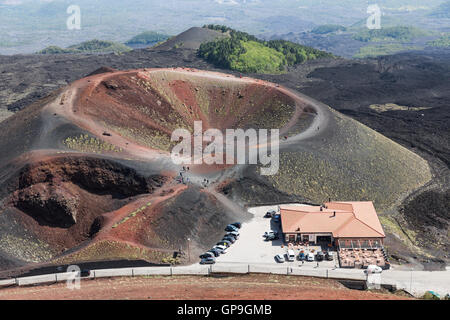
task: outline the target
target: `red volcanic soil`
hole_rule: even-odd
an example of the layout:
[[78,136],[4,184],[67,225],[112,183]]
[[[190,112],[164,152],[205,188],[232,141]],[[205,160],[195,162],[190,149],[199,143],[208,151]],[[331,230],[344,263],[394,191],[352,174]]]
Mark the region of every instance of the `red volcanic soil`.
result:
[[112,137],[102,137],[107,141],[124,149],[134,155],[148,153],[144,157],[148,158],[151,150],[169,150],[171,145],[170,138],[172,131],[177,128],[185,128],[192,131],[194,121],[203,121],[203,131],[212,128],[282,128],[294,118],[298,119],[305,107],[293,96],[270,83],[247,78],[237,78],[217,73],[205,72],[189,69],[147,69],[131,71],[100,74],[77,81],[62,95],[60,105],[53,106],[51,110],[60,113],[81,127],[100,136],[106,131],[115,133]]
[[65,283],[60,283],[47,286],[14,288],[0,290],[0,299],[11,300],[19,299],[34,300],[55,300],[62,299],[66,300],[124,299],[165,300],[220,300],[224,299],[239,300],[261,300],[265,299],[272,300],[398,300],[411,299],[404,296],[378,292],[360,291],[348,289],[337,281],[324,279],[304,277],[295,277],[256,274],[256,275],[231,276],[222,278],[212,277],[184,276],[139,278],[116,278],[81,281],[81,290],[68,290]]
[[[230,128],[278,128],[285,131],[305,113],[310,111],[297,96],[273,84],[258,80],[190,69],[148,69],[123,71],[102,68],[34,106],[31,114],[17,114],[3,124],[8,132],[23,132],[23,136],[15,136],[4,149],[15,149],[5,158],[7,163],[0,178],[0,185],[4,187],[0,197],[7,206],[2,208],[0,234],[6,233],[11,239],[26,238],[24,245],[12,240],[0,252],[0,270],[2,266],[2,255],[9,257],[18,251],[25,261],[47,262],[49,256],[57,261],[92,260],[107,256],[104,251],[116,250],[120,258],[128,246],[146,251],[144,258],[158,260],[154,252],[166,253],[184,247],[186,237],[192,237],[194,250],[213,243],[231,220],[243,220],[246,213],[240,209],[229,210],[231,202],[210,190],[179,184],[175,178],[180,170],[167,156],[174,143],[169,140],[174,129],[185,128],[192,132],[194,121],[202,120],[204,131],[210,128],[222,130]],[[197,176],[220,172],[229,167],[224,165],[192,166],[192,174]],[[47,249],[31,258],[26,249],[31,245]]]
[[122,167],[116,163],[98,158],[90,158],[76,155],[66,156],[42,157],[41,161],[24,166],[15,181],[10,182],[16,187],[16,191],[11,194],[10,201],[11,205],[18,209],[17,214],[18,218],[27,229],[39,234],[40,239],[52,244],[54,249],[61,252],[76,245],[88,239],[99,230],[93,230],[93,226],[101,227],[100,222],[106,220],[101,217],[111,217],[110,220],[119,219],[120,215],[112,214],[120,208],[128,209],[127,203],[131,202],[130,209],[142,202],[140,195],[151,195],[165,183],[167,177],[157,175],[146,178],[129,168]]

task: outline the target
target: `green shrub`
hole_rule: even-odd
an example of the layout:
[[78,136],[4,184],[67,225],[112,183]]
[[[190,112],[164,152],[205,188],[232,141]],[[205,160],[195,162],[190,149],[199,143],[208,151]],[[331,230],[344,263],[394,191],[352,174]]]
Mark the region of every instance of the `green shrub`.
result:
[[317,27],[312,30],[311,29],[311,33],[318,34],[326,34],[335,32],[340,31],[345,31],[347,30],[344,26],[338,25],[329,24],[325,25],[322,25]]

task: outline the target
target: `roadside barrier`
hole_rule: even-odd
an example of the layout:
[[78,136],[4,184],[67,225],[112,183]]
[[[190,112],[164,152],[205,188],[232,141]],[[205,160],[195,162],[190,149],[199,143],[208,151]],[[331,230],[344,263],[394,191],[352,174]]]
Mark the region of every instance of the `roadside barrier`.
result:
[[[188,275],[230,274],[274,274],[294,276],[303,276],[334,279],[349,280],[355,280],[366,281],[366,275],[362,273],[353,270],[341,269],[334,269],[310,268],[256,264],[216,264],[212,265],[202,265],[171,267],[146,267],[91,270],[89,275],[81,279],[89,279],[119,277],[159,276]],[[45,284],[49,284],[66,281],[73,279],[73,273],[69,272],[59,273],[35,276],[22,277],[0,280],[0,288],[15,286],[24,286]],[[384,283],[384,285],[396,287],[394,283]]]

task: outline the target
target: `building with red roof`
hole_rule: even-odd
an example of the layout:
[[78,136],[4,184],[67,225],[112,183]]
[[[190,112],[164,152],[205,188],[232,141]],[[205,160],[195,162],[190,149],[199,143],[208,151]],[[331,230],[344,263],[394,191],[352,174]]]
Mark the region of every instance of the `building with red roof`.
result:
[[371,201],[365,201],[363,202],[330,202],[326,203],[322,206],[298,205],[288,205],[280,206],[281,228],[286,242],[291,242],[326,243],[350,248],[354,246],[363,247],[381,247],[385,236],[384,232],[375,209]]

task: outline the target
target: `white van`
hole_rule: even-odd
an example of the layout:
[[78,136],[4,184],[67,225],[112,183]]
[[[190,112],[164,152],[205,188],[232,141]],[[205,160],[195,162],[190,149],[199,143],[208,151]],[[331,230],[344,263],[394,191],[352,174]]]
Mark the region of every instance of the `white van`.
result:
[[310,261],[314,261],[314,254],[312,252],[308,252],[306,255],[306,260],[312,262]]
[[290,248],[287,252],[287,259],[290,263],[291,262],[295,261],[295,254],[293,250],[291,249]]

